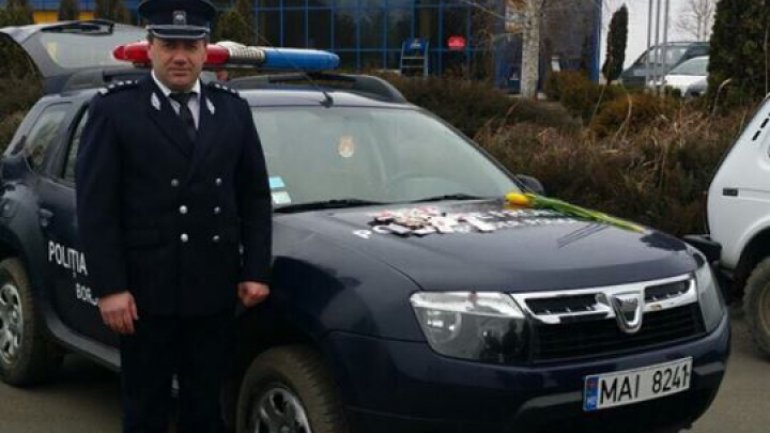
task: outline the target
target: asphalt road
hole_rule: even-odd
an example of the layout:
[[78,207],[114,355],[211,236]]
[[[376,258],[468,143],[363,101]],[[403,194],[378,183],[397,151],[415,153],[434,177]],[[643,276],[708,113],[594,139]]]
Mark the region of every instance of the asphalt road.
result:
[[[66,360],[62,371],[55,383],[31,389],[19,390],[0,383],[0,433],[82,433],[87,432],[120,433],[120,413],[119,380],[116,374],[78,357],[70,356]],[[770,359],[764,357],[753,348],[743,319],[737,313],[733,318],[733,353],[721,391],[712,407],[694,426],[691,433],[763,433],[768,431],[770,423]]]

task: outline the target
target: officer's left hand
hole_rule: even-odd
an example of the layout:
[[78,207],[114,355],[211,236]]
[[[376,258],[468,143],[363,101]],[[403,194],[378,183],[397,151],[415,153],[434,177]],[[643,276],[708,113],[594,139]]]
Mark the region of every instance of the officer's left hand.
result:
[[238,295],[245,307],[252,307],[264,301],[270,295],[270,289],[266,284],[249,281],[239,283],[238,288]]

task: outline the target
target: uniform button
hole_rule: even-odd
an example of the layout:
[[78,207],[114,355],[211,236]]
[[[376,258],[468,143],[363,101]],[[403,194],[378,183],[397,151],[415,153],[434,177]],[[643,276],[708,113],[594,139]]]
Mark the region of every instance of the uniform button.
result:
[[183,215],[187,214],[188,212],[188,208],[184,205],[183,205],[179,207],[179,213]]
[[180,235],[180,238],[181,242],[186,243],[189,241],[189,236],[185,233],[184,233]]
[[178,187],[180,183],[178,179],[174,178],[175,179],[172,179],[170,183],[172,187],[176,188],[177,187]]
[[217,186],[221,186],[222,184],[223,183],[221,178],[216,178],[215,181],[215,183]]
[[215,243],[218,243],[220,241],[220,237],[219,235],[215,235],[212,237],[212,241]]
[[214,214],[220,214],[221,212],[221,208],[219,206],[215,206],[217,207],[214,207],[213,212],[214,210]]

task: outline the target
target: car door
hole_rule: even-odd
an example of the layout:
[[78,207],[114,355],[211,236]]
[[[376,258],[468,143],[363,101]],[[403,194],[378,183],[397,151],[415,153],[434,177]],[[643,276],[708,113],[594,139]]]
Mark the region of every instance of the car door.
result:
[[87,100],[81,100],[69,114],[59,142],[49,154],[49,160],[38,184],[39,210],[40,224],[46,242],[47,264],[53,287],[52,301],[62,321],[71,328],[81,334],[107,344],[116,345],[118,338],[103,325],[97,305],[97,298],[87,283],[88,263],[80,248],[77,233],[77,222],[75,208],[75,188],[74,169],[80,137],[87,118]]

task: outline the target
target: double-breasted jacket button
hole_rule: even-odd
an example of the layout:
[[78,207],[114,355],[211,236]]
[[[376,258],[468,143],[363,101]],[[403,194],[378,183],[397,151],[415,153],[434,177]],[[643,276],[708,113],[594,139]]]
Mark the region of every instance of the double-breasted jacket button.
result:
[[217,186],[221,186],[223,182],[221,178],[220,179],[219,177],[215,179],[215,185]]
[[180,240],[182,243],[186,243],[189,241],[189,237],[188,234],[184,233],[183,232],[180,236]]
[[213,211],[215,215],[217,215],[221,213],[221,208],[219,206],[215,206],[217,207],[214,207]]
[[179,186],[180,184],[179,180],[175,178],[173,178],[170,183],[172,185],[170,186],[175,188]]
[[186,205],[181,205],[179,208],[179,213],[183,215],[184,215],[188,213],[188,209]]
[[220,241],[220,236],[218,235],[214,235],[212,238],[212,242],[217,243]]

